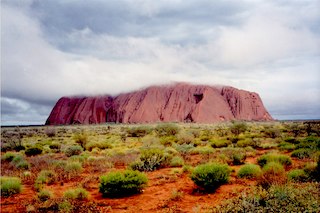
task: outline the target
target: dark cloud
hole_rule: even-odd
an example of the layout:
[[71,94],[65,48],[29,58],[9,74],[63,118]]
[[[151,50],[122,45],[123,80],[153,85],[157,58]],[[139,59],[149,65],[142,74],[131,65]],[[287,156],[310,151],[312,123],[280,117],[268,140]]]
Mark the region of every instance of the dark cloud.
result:
[[209,39],[202,35],[203,31],[220,26],[229,25],[235,25],[242,21],[241,15],[245,10],[246,3],[235,1],[185,1],[178,3],[175,1],[169,1],[154,3],[150,1],[132,1],[118,0],[120,1],[67,1],[59,0],[57,1],[35,1],[31,6],[32,14],[36,15],[42,25],[43,29],[51,41],[62,48],[67,48],[66,40],[58,38],[74,31],[81,30],[88,28],[95,34],[107,34],[111,36],[122,37],[126,37],[130,36],[137,37],[158,37],[163,41],[183,44],[205,42]]

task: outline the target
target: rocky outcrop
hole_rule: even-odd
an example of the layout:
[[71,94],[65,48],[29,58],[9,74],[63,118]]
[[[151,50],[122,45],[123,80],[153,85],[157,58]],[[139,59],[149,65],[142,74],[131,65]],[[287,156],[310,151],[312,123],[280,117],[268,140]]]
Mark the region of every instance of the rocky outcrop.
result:
[[165,86],[154,86],[134,92],[122,94],[115,97],[108,96],[90,97],[64,97],[59,100],[55,106],[46,122],[49,125],[72,124],[93,124],[109,122],[124,123],[144,123],[167,122],[185,122],[208,123],[223,121],[237,120],[264,121],[274,120],[266,110],[258,94],[230,87],[220,87],[200,85],[193,85],[182,83]]

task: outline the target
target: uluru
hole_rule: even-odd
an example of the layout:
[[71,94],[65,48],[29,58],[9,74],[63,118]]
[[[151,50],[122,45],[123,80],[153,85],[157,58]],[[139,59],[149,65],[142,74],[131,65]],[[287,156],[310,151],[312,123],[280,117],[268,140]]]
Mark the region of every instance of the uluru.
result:
[[145,123],[168,122],[183,122],[208,123],[237,120],[250,121],[271,121],[273,119],[264,106],[260,97],[257,93],[247,91],[228,86],[195,85],[186,83],[177,83],[169,85],[153,86],[129,93],[125,93],[115,96],[106,95],[102,96],[82,97],[63,97],[58,100],[46,122],[46,125],[90,124],[96,124],[109,122],[118,123]]

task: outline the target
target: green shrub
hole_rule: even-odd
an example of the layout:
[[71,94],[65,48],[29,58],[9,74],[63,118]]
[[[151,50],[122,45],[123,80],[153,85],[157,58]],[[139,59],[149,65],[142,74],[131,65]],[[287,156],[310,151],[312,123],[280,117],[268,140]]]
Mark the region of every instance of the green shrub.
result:
[[172,136],[164,136],[160,138],[160,144],[164,145],[165,146],[170,146],[175,143],[178,142],[178,138],[176,136],[170,135]]
[[144,147],[147,147],[158,146],[160,141],[159,138],[152,135],[147,135],[141,138],[141,142],[142,142]]
[[194,145],[192,144],[180,144],[182,145],[177,145],[173,147],[178,151],[178,152],[182,154],[186,154],[190,152],[194,147]]
[[221,205],[212,208],[212,212],[216,213],[235,212],[319,212],[320,206],[319,200],[320,196],[319,183],[290,183],[292,184],[277,186],[279,185],[273,185],[268,189],[264,189],[260,187],[254,187],[253,190],[249,190],[245,192],[239,193],[238,196],[225,200]]
[[2,176],[0,178],[1,196],[5,197],[9,197],[10,196],[21,192],[22,191],[22,187],[20,178],[16,177],[12,177]]
[[30,167],[30,165],[27,161],[23,160],[21,161],[16,164],[16,168],[24,170],[28,170]]
[[65,151],[65,155],[69,157],[75,155],[80,155],[82,153],[83,149],[81,146],[75,145],[77,146],[69,146]]
[[53,197],[53,193],[50,191],[46,189],[42,189],[44,190],[40,190],[37,194],[38,199],[43,202],[52,198]]
[[37,191],[40,191],[43,187],[44,184],[51,184],[55,182],[57,177],[56,173],[54,171],[48,170],[42,170],[38,175],[35,181],[35,182],[34,186]]
[[302,159],[309,158],[313,155],[314,151],[310,149],[305,148],[301,148],[299,149],[298,149],[292,152],[291,155],[293,157],[297,157],[295,158]]
[[164,124],[160,124],[155,127],[155,131],[159,137],[168,136],[173,136],[178,134],[180,130],[179,126],[175,124],[167,123],[162,123]]
[[88,135],[85,133],[77,133],[79,134],[75,134],[73,137],[76,143],[79,144],[84,150],[86,147],[87,142],[88,144]]
[[273,138],[279,137],[280,135],[280,130],[276,128],[272,127],[267,127],[269,128],[266,128],[264,132],[266,137]]
[[238,172],[237,175],[240,178],[249,178],[247,179],[255,178],[259,177],[262,173],[262,172],[261,168],[257,165],[253,164],[247,164],[243,166],[242,166]]
[[215,163],[208,163],[206,164],[200,165],[196,167],[193,171],[191,175],[191,178],[196,185],[204,189],[205,190],[210,191],[214,190],[220,186],[221,185],[228,182],[231,171],[231,170],[228,165]]
[[244,164],[246,157],[246,153],[245,149],[241,148],[222,148],[221,151],[222,155],[226,156],[226,160],[228,164],[235,165],[239,165]]
[[91,151],[95,148],[104,149],[109,149],[113,148],[112,144],[108,141],[101,142],[91,141],[87,143],[85,147],[87,149],[85,150]]
[[183,158],[179,157],[180,156],[176,156],[172,158],[170,164],[171,167],[179,167],[184,165],[184,161]]
[[73,161],[69,162],[68,161],[64,168],[64,171],[72,175],[75,174],[81,173],[83,168],[82,167],[82,166],[81,162]]
[[54,152],[60,152],[61,148],[61,144],[57,143],[53,143],[49,145],[49,148]]
[[273,162],[277,162],[285,166],[288,166],[292,164],[291,158],[285,155],[275,154],[265,154],[258,158],[257,163],[262,167],[268,163]]
[[121,172],[117,171],[108,173],[107,175],[101,176],[100,180],[99,191],[100,192],[105,196],[125,196],[141,192],[141,191],[146,185],[148,180],[146,175],[138,171],[126,170]]
[[249,138],[244,138],[246,139],[242,139],[238,141],[237,142],[237,146],[240,147],[249,147],[247,146],[255,147],[256,145],[256,144],[253,139]]
[[297,149],[304,148],[314,150],[320,150],[320,138],[312,136],[309,136],[304,139],[298,144],[296,146]]
[[269,162],[271,163],[267,163],[263,168],[263,172],[262,174],[258,179],[258,185],[260,185],[264,188],[269,188],[270,186],[275,184],[278,185],[286,183],[287,179],[287,178],[283,165],[277,162]]
[[211,139],[209,140],[212,147],[215,148],[220,148],[229,146],[231,143],[232,142],[226,139]]
[[68,161],[71,162],[78,162],[83,163],[87,160],[86,156],[82,155],[74,155],[70,157],[69,157]]
[[319,181],[320,181],[320,156],[317,161],[317,164],[315,172],[316,180]]
[[295,149],[295,145],[291,143],[286,142],[282,142],[277,146],[281,149],[279,150],[286,150],[290,151]]
[[316,170],[319,169],[319,162],[318,164],[314,162],[311,163],[307,163],[304,167],[303,170],[308,177],[308,180],[313,181],[319,181],[320,179],[320,175],[319,171]]
[[44,130],[45,134],[49,137],[54,137],[56,135],[56,131],[55,128],[51,127],[53,128],[47,128]]
[[36,179],[36,182],[41,183],[47,184],[51,184],[55,182],[57,177],[57,175],[54,171],[50,170],[41,170]]
[[302,169],[294,169],[296,170],[291,170],[288,174],[288,179],[295,182],[306,182],[310,179],[309,178],[306,172]]
[[181,144],[189,144],[193,143],[194,139],[194,135],[191,133],[186,131],[182,131],[177,134],[178,142],[176,143]]
[[288,137],[284,139],[284,141],[292,144],[296,144],[301,143],[297,140],[295,139],[297,138],[292,137]]
[[84,200],[88,198],[89,192],[87,191],[83,188],[77,188],[75,189],[70,189],[65,192],[63,196],[64,198],[73,200],[77,199],[78,200]]
[[147,126],[137,126],[139,127],[134,127],[127,130],[128,137],[142,137],[152,132],[152,128],[151,128]]
[[42,148],[38,147],[29,147],[31,148],[27,148],[25,151],[26,156],[33,156],[37,155],[42,154],[43,150]]
[[154,148],[156,149],[150,148],[152,149],[146,149],[141,151],[140,160],[140,161],[132,163],[130,166],[132,169],[142,171],[152,171],[158,168],[162,165],[165,160],[165,155],[163,150],[158,149]]
[[206,155],[214,153],[214,149],[212,147],[208,146],[198,146],[190,150],[190,153],[193,154],[201,154]]
[[17,164],[22,161],[25,161],[24,157],[22,155],[19,154],[15,155],[15,156],[12,160],[11,162],[16,165]]
[[240,134],[245,132],[248,128],[247,124],[243,122],[235,122],[231,125],[230,130],[234,135],[238,136]]
[[1,159],[4,161],[11,162],[14,158],[16,155],[15,153],[11,152],[7,152],[1,156]]
[[73,208],[73,205],[67,200],[65,200],[60,203],[58,205],[59,212],[68,213],[72,212]]

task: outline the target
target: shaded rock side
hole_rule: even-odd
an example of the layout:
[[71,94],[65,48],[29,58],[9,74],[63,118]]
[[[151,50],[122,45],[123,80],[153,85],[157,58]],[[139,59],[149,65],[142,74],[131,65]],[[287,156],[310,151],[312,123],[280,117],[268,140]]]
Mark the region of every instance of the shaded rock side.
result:
[[273,119],[266,110],[258,94],[230,87],[219,87],[200,85],[193,85],[182,83],[168,86],[154,86],[134,92],[122,94],[113,98],[109,96],[74,98],[61,98],[53,109],[46,123],[51,125],[66,124],[85,124],[110,122],[123,123],[143,123],[166,122],[185,122],[208,123],[221,121],[240,120],[268,121]]

